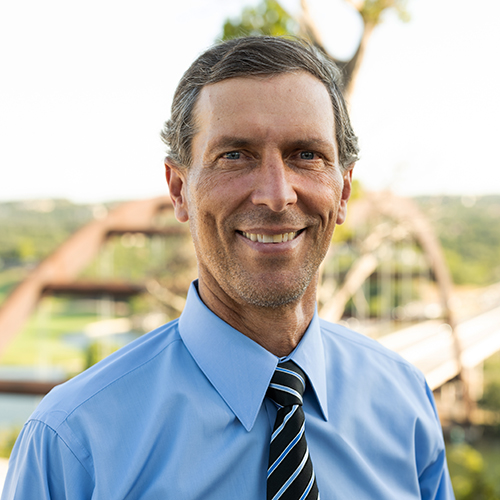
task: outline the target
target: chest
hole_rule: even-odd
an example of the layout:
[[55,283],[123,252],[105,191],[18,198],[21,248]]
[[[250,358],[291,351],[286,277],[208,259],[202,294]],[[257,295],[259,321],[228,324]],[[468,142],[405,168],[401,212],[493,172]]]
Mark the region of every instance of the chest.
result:
[[[221,500],[230,499],[253,500],[265,498],[266,476],[273,409],[263,406],[251,431],[247,432],[225,403],[215,400],[202,405],[198,402],[178,401],[176,405],[157,409],[154,417],[132,421],[128,433],[110,431],[108,426],[106,436],[102,435],[99,448],[94,450],[95,489],[93,498],[110,500],[139,499],[143,500],[188,499]],[[332,424],[312,415],[307,416],[306,434],[322,498],[330,500],[352,498],[360,500],[378,498],[399,500],[419,498],[419,488],[412,457],[404,447],[397,449],[381,437],[353,427],[337,431]]]

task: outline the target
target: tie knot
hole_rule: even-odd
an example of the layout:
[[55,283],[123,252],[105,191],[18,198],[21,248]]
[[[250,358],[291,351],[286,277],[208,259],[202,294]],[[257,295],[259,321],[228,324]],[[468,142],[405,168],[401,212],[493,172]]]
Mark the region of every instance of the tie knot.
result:
[[273,376],[266,395],[280,407],[298,405],[302,405],[302,396],[305,389],[305,374],[292,360],[287,362],[279,363]]

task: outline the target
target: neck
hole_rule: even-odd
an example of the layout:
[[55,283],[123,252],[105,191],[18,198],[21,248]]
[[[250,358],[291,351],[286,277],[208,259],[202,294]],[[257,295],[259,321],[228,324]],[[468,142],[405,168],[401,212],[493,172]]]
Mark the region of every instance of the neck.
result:
[[291,353],[299,343],[310,323],[314,314],[316,301],[317,278],[313,280],[303,295],[298,300],[280,307],[261,307],[239,302],[231,297],[218,286],[213,287],[200,277],[199,282],[199,290],[200,298],[211,311],[227,323],[278,357],[284,357]]

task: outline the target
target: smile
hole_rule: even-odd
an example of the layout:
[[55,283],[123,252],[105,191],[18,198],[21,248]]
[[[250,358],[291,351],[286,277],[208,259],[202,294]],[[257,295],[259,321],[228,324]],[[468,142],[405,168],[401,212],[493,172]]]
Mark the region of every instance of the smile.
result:
[[300,232],[289,232],[281,234],[270,235],[264,234],[256,234],[252,233],[242,232],[241,233],[244,237],[254,242],[265,243],[280,243],[290,241],[294,239]]

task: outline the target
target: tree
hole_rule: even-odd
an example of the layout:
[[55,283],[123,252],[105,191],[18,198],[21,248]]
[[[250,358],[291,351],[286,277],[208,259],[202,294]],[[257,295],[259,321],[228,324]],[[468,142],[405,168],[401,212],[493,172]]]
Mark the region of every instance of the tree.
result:
[[244,36],[261,34],[262,35],[281,36],[285,35],[300,36],[307,39],[335,61],[344,74],[344,93],[348,99],[352,95],[354,84],[364,57],[367,44],[376,26],[382,23],[385,13],[391,10],[395,11],[402,21],[408,21],[410,17],[406,7],[408,0],[343,0],[354,8],[360,15],[364,26],[358,47],[351,59],[347,61],[341,61],[329,54],[323,42],[322,37],[311,16],[307,0],[301,0],[301,13],[297,21],[275,0],[263,0],[258,6],[245,8],[239,19],[228,20],[224,23],[222,36],[223,40]]
[[448,461],[451,469],[455,470],[455,474],[452,475],[452,483],[457,500],[499,500],[499,496],[495,489],[495,487],[485,473],[484,462],[482,455],[476,450],[470,446],[462,443],[451,448],[448,453]]
[[244,36],[259,35],[276,36],[295,35],[299,35],[299,25],[276,0],[263,0],[257,7],[246,7],[239,18],[226,20],[223,26],[222,40],[226,40]]
[[[349,61],[340,61],[330,55],[341,69],[344,77],[344,93],[348,98],[352,95],[354,84],[364,57],[367,44],[376,26],[382,23],[384,15],[388,10],[394,10],[402,21],[407,21],[411,18],[406,8],[407,0],[343,0],[353,7],[359,14],[363,22],[363,31],[357,49],[352,57]],[[321,35],[317,29],[311,17],[307,0],[301,0],[302,15],[301,16],[301,34],[309,39],[318,47],[326,53],[328,53],[322,41]]]

